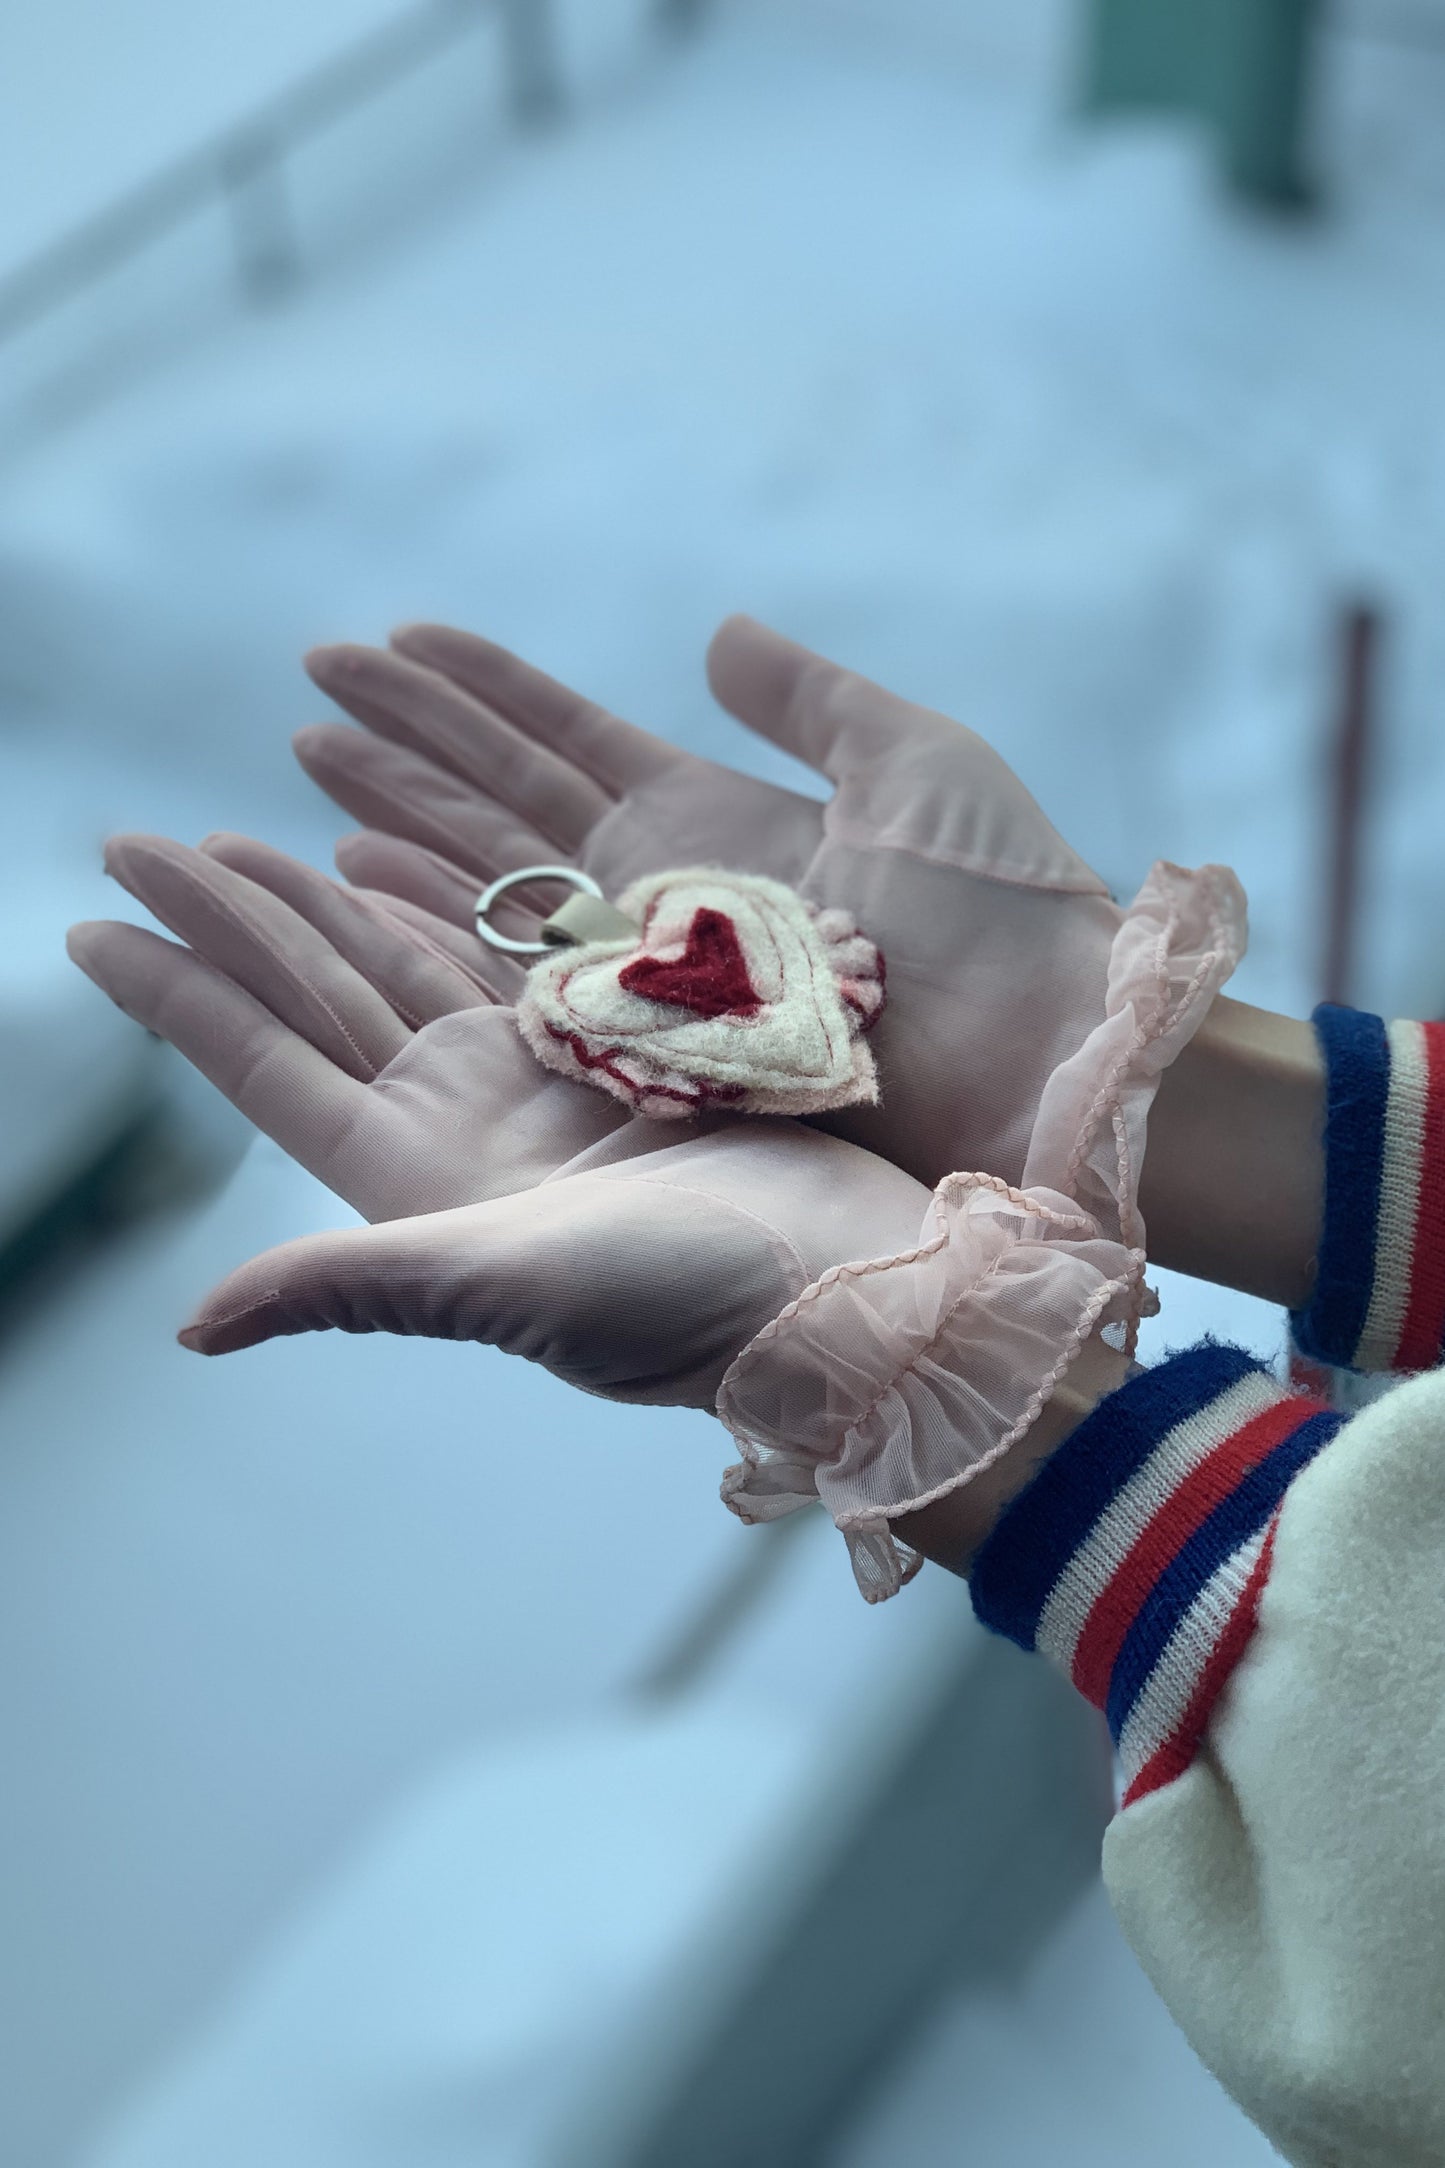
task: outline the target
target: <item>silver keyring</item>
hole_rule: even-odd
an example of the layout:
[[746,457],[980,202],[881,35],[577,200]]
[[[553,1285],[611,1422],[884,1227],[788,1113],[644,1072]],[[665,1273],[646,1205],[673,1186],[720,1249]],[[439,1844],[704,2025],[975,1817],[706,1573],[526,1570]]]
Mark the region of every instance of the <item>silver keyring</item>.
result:
[[522,941],[502,934],[488,924],[488,915],[499,899],[511,889],[527,882],[549,880],[564,882],[576,890],[602,900],[604,892],[593,878],[576,867],[568,865],[542,865],[527,867],[499,877],[482,892],[475,907],[475,928],[479,937],[495,949],[515,955],[540,955],[553,953],[552,945],[545,941]]

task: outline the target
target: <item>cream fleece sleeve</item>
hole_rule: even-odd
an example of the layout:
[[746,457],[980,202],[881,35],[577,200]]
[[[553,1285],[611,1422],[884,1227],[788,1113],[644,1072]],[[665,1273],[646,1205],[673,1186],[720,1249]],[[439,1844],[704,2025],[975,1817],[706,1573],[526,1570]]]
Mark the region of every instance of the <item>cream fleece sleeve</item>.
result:
[[1277,1515],[1272,1567],[1258,1602],[1255,1629],[1187,1769],[1116,1816],[1106,1836],[1103,1873],[1120,1922],[1147,1973],[1201,2058],[1286,2158],[1304,2168],[1438,2168],[1445,2159],[1445,1378],[1434,1372],[1403,1385],[1349,1422],[1294,1480]]

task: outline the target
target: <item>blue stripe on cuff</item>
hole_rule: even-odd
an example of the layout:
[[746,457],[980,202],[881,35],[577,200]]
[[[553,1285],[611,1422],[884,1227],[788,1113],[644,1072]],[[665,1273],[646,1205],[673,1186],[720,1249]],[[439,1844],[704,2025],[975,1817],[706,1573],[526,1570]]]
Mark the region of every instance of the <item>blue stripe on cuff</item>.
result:
[[1368,1313],[1375,1275],[1378,1212],[1382,1180],[1390,1070],[1389,1042],[1382,1018],[1322,1003],[1312,1017],[1326,1063],[1325,1201],[1315,1286],[1308,1308],[1290,1314],[1295,1343],[1312,1359],[1342,1367],[1352,1364]]
[[1345,1418],[1328,1410],[1307,1419],[1284,1439],[1221,1502],[1170,1562],[1141,1606],[1114,1663],[1105,1710],[1110,1731],[1116,1742],[1140,1694],[1179,1622],[1215,1572],[1267,1524],[1292,1481],[1334,1435]]
[[1253,1370],[1270,1377],[1267,1367],[1241,1349],[1204,1341],[1129,1381],[1091,1412],[1001,1516],[975,1558],[969,1574],[973,1604],[982,1624],[1032,1650],[1039,1620],[1052,1587],[1092,1527],[1168,1433]]

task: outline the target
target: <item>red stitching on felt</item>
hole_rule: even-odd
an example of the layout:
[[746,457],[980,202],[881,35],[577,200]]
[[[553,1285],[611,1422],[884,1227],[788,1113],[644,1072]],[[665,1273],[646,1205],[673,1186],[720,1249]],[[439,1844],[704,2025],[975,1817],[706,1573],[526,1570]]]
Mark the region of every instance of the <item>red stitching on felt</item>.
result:
[[743,1095],[744,1087],[700,1085],[696,1091],[686,1091],[653,1082],[641,1082],[618,1067],[614,1058],[617,1049],[609,1049],[600,1054],[593,1055],[580,1037],[548,1023],[546,1027],[550,1036],[567,1045],[574,1058],[584,1070],[600,1070],[621,1084],[630,1097],[636,1100],[652,1096],[665,1096],[696,1108],[735,1100]]

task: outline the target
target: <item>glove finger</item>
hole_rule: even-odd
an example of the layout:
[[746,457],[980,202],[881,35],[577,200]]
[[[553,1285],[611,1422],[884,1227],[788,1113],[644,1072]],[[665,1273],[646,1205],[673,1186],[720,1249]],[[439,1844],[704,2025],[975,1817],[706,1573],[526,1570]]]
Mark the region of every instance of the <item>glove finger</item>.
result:
[[368,1107],[366,1087],[336,1066],[225,973],[190,950],[143,928],[121,922],[85,922],[72,928],[66,942],[72,959],[130,1018],[171,1043],[245,1115],[309,1171],[335,1188],[334,1163],[338,1147],[360,1131]]
[[896,697],[748,617],[737,615],[723,622],[710,645],[707,658],[708,683],[719,702],[741,723],[837,782],[850,765],[904,736],[912,710]]
[[387,1066],[413,1035],[381,994],[311,924],[272,893],[212,859],[166,838],[122,835],[109,840],[105,856],[106,868],[168,927],[348,1073],[366,1081]]
[[560,850],[550,839],[475,785],[467,784],[422,755],[342,724],[307,725],[292,739],[296,757],[313,781],[351,816],[379,833],[406,837],[476,874],[475,887],[523,865],[571,860],[573,852]]
[[491,998],[474,974],[462,970],[433,943],[422,942],[412,930],[386,912],[384,906],[339,885],[311,867],[251,838],[218,833],[202,842],[201,852],[274,894],[306,921],[391,1004],[399,1017],[416,1031],[441,1016],[490,1003]]
[[358,883],[355,891],[411,931],[413,936],[471,978],[490,1004],[509,1006],[524,975],[514,960],[483,946],[473,934],[398,895]]
[[305,660],[313,681],[368,729],[434,761],[459,780],[513,811],[547,840],[549,856],[577,851],[616,799],[590,776],[509,722],[488,703],[403,654],[350,644],[314,650]]
[[440,625],[420,624],[401,627],[392,636],[393,649],[443,675],[496,710],[519,730],[561,755],[614,798],[620,798],[684,758],[673,745],[617,717],[538,670],[508,650],[473,634]]
[[960,723],[900,698],[745,617],[733,617],[720,628],[708,653],[709,680],[720,702],[743,723],[839,782],[859,777],[871,799],[878,789],[889,813],[877,840],[1008,884],[1106,896],[1107,887],[1059,835],[1021,781],[987,740]]
[[[396,896],[453,925],[476,952],[476,969],[489,982],[507,990],[515,987],[529,959],[515,959],[483,942],[474,930],[477,890],[473,879],[439,855],[408,842],[365,830],[338,840],[335,853],[339,870],[352,884]],[[540,916],[517,900],[521,890],[502,898],[491,921],[502,934],[525,941],[537,940]]]
[[[522,857],[507,864],[485,864],[389,828],[368,823],[359,833],[340,839],[336,849],[337,862],[348,879],[360,884],[389,890],[390,878],[374,877],[352,866],[352,854],[364,851],[378,869],[420,866],[424,862],[442,870],[447,877],[444,888],[433,886],[431,894],[445,900],[430,902],[420,889],[415,898],[452,924],[474,930],[476,905],[482,887],[529,861]],[[520,886],[505,893],[491,914],[492,924],[515,939],[536,940],[541,920],[557,907],[557,890],[551,883]],[[395,892],[411,895],[410,887]]]
[[[349,882],[413,904],[436,919],[446,922],[461,941],[449,944],[449,952],[471,953],[474,969],[510,1003],[534,957],[515,957],[486,943],[474,930],[478,893],[473,879],[440,855],[403,840],[364,830],[340,839],[335,848],[337,866]],[[556,908],[557,892],[550,884],[527,885],[505,894],[489,914],[489,921],[502,935],[529,943],[539,940],[543,915]]]

